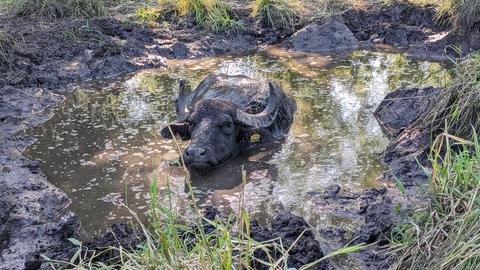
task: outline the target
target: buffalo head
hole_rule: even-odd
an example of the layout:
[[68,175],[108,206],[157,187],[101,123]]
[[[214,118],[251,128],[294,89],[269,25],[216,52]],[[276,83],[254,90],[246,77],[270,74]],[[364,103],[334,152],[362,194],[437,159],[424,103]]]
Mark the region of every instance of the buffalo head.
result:
[[176,102],[177,122],[162,129],[161,133],[164,138],[172,138],[172,135],[181,137],[184,140],[190,140],[190,144],[185,150],[183,154],[183,160],[188,168],[202,171],[206,171],[222,164],[235,155],[250,138],[252,132],[266,128],[270,126],[274,123],[277,113],[277,102],[278,98],[277,87],[273,83],[269,83],[270,92],[267,105],[260,113],[256,114],[247,113],[232,102],[228,100],[220,98],[214,98],[204,99],[198,98],[198,92],[207,87],[208,81],[208,76],[195,91],[194,93],[188,96],[185,95],[185,82],[182,80],[179,85],[180,89],[178,98]]

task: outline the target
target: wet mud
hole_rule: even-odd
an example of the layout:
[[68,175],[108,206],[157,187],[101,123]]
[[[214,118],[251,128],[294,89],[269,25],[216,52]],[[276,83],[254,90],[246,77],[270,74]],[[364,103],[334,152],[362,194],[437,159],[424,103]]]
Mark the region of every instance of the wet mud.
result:
[[384,132],[391,140],[384,153],[383,162],[389,166],[389,170],[384,174],[384,178],[388,179],[397,178],[407,187],[415,187],[427,183],[428,179],[420,165],[428,167],[427,155],[425,151],[430,144],[432,136],[428,125],[413,125],[424,112],[430,110],[436,97],[440,93],[439,89],[432,87],[427,87],[422,89],[416,88],[404,89],[400,89],[387,95],[377,109],[374,114],[378,121]]
[[[145,68],[166,67],[166,59],[192,58],[253,50],[265,45],[286,42],[286,48],[313,51],[295,43],[308,41],[300,33],[289,40],[290,33],[276,33],[270,29],[247,29],[235,34],[211,34],[194,27],[182,26],[152,29],[110,18],[101,18],[89,20],[62,20],[54,23],[28,20],[1,15],[0,25],[17,40],[8,53],[6,62],[0,65],[0,207],[0,269],[38,269],[46,266],[39,254],[64,259],[74,247],[66,238],[77,237],[80,224],[75,214],[65,210],[71,202],[65,193],[49,183],[35,162],[24,158],[21,154],[34,140],[22,134],[25,129],[41,124],[52,116],[50,109],[65,100],[61,94],[73,84],[89,80],[106,78]],[[389,8],[350,10],[333,23],[325,25],[315,21],[306,31],[317,31],[327,38],[332,35],[327,29],[342,29],[350,38],[339,38],[315,51],[329,52],[347,41],[346,49],[386,44],[405,49],[410,56],[444,61],[443,49],[450,44],[459,44],[467,51],[480,48],[478,29],[463,33],[449,33],[450,27],[435,24],[432,7],[420,8],[399,5]],[[389,257],[381,251],[386,237],[394,226],[397,218],[395,208],[399,204],[406,208],[411,202],[402,201],[403,196],[393,188],[370,189],[360,193],[351,193],[334,185],[324,194],[312,194],[318,206],[357,221],[356,229],[338,227],[320,229],[318,238],[314,233],[306,233],[291,256],[292,267],[298,267],[354,240],[354,243],[378,243],[348,259],[358,262],[365,269],[385,269],[389,264]],[[387,103],[380,106],[376,113],[383,129],[392,140],[383,160],[392,168],[385,177],[397,176],[408,186],[414,187],[427,180],[414,160],[424,153],[422,147],[428,138],[427,130],[410,130],[407,125],[416,119],[417,109],[403,115],[402,108],[419,108],[420,104]],[[253,237],[258,240],[280,237],[290,244],[308,225],[302,218],[285,213],[277,217],[269,228],[253,225],[252,230]],[[128,228],[116,225],[111,232],[89,244],[92,249],[112,244],[114,237],[127,246],[138,240]],[[433,89],[411,89],[393,95],[420,95]],[[338,268],[339,262],[320,264],[318,269]],[[395,122],[391,122],[398,114],[406,116]]]

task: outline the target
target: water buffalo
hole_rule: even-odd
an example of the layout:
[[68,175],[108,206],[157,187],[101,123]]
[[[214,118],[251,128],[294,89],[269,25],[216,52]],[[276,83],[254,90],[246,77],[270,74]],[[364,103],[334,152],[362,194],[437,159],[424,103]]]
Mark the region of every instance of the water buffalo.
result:
[[259,144],[273,141],[284,137],[288,132],[293,121],[293,116],[296,109],[296,103],[294,99],[286,95],[275,83],[260,79],[253,79],[243,75],[239,76],[219,75],[213,74],[206,77],[193,92],[187,95],[185,81],[181,80],[179,84],[179,93],[176,103],[176,122],[162,129],[161,134],[163,138],[172,138],[172,134],[180,136],[184,140],[191,140],[189,145],[183,153],[183,159],[187,168],[199,171],[207,171],[224,163],[241,151]]

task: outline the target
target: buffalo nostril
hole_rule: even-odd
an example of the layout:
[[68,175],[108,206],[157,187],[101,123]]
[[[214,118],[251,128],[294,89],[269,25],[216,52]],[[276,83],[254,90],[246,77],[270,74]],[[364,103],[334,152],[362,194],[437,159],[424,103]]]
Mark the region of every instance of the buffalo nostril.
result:
[[186,154],[187,156],[191,156],[196,157],[205,155],[206,151],[206,149],[198,147],[188,147],[186,150]]

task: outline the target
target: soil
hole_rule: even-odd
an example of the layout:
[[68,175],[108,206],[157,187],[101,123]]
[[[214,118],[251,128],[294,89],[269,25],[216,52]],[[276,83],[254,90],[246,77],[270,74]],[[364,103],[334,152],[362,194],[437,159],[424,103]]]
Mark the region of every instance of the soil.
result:
[[466,29],[461,31],[453,30],[449,23],[439,24],[435,19],[435,10],[433,6],[418,7],[405,4],[398,4],[390,7],[371,7],[360,9],[353,9],[348,11],[342,15],[345,23],[359,41],[363,43],[363,47],[386,44],[405,50],[406,55],[418,59],[425,59],[435,61],[446,61],[450,58],[462,57],[451,46],[456,46],[461,49],[463,55],[480,49],[480,33],[478,28]]
[[374,114],[384,132],[391,140],[384,153],[383,161],[389,166],[390,170],[384,174],[384,178],[388,179],[397,178],[407,187],[415,187],[424,184],[428,181],[427,177],[420,165],[428,166],[427,157],[425,152],[431,141],[431,136],[430,129],[426,126],[420,127],[414,124],[424,112],[430,110],[436,97],[440,93],[439,89],[432,87],[427,87],[422,89],[417,88],[405,89],[400,89],[387,95],[376,110]]
[[430,36],[446,31],[448,27],[442,27],[434,21],[435,11],[432,6],[418,7],[402,4],[388,7],[372,7],[364,9],[353,9],[348,11],[342,16],[346,24],[358,40],[368,42],[374,44],[389,44],[398,47],[406,47],[414,44],[426,42]]
[[[367,244],[371,245],[367,249],[351,254],[350,259],[350,267],[364,269],[387,269],[390,264],[390,257],[385,251],[385,247],[388,242],[385,237],[389,235],[391,231],[394,227],[398,219],[397,215],[394,211],[395,206],[399,205],[406,209],[411,203],[405,200],[398,192],[395,188],[368,189],[360,193],[343,190],[338,186],[334,185],[329,188],[335,190],[335,192],[328,192],[315,198],[317,206],[325,209],[324,215],[333,214],[339,218],[347,218],[353,221],[350,226],[328,226],[320,229],[320,236],[323,240],[326,251],[332,251],[348,245],[363,244]],[[332,261],[331,264],[334,265],[334,269],[347,269],[349,265],[348,262],[342,261],[338,262]]]
[[[445,59],[443,52],[447,44],[460,44],[465,52],[480,48],[479,31],[474,29],[461,33],[450,31],[448,26],[439,26],[433,19],[433,7],[422,8],[400,5],[383,8],[365,7],[348,11],[332,23],[314,22],[298,33],[276,32],[269,28],[253,22],[246,7],[241,2],[235,12],[247,22],[246,28],[238,33],[214,34],[203,31],[188,21],[177,25],[162,25],[156,28],[150,28],[113,18],[47,20],[13,17],[4,13],[0,13],[0,27],[14,37],[15,42],[7,53],[6,62],[0,64],[0,211],[0,269],[37,269],[43,266],[40,254],[62,259],[75,247],[65,239],[77,236],[80,225],[75,214],[65,210],[71,202],[65,193],[49,183],[35,162],[24,158],[21,153],[34,142],[31,138],[22,134],[23,130],[41,124],[53,115],[48,109],[64,101],[62,93],[71,89],[73,84],[89,80],[98,80],[141,69],[167,66],[165,59],[199,57],[256,50],[266,45],[285,43],[287,47],[299,50],[333,52],[340,47],[351,48],[354,40],[360,41],[353,47],[370,47],[377,44],[389,44],[406,50],[410,56],[440,60]],[[306,234],[291,259],[293,267],[315,259],[334,248],[342,246],[352,240],[369,243],[380,242],[353,256],[366,269],[383,269],[388,263],[388,257],[379,253],[385,235],[391,230],[396,219],[393,209],[401,195],[395,195],[394,189],[368,190],[361,194],[352,194],[333,186],[327,194],[316,195],[319,208],[328,205],[330,210],[359,220],[357,229],[349,232],[342,228],[326,228],[319,232],[323,241],[317,242],[313,234]],[[427,131],[411,130],[405,126],[416,117],[410,114],[396,123],[390,123],[401,111],[402,105],[389,106],[390,121],[385,118],[388,114],[384,111],[380,117],[384,129],[393,140],[383,160],[392,167],[392,174],[400,178],[408,186],[414,187],[425,178],[412,158],[422,153],[421,147]],[[252,234],[259,239],[281,237],[289,244],[307,225],[303,219],[285,213],[276,218],[269,229],[254,224]],[[113,229],[126,245],[133,243],[131,230],[118,226]],[[317,39],[312,43],[302,32],[308,31],[322,34],[327,39],[336,38],[333,42],[321,44],[324,40]],[[111,244],[111,233],[91,244],[92,248]],[[335,29],[342,29],[349,37],[335,36]],[[318,267],[334,267],[334,262]],[[309,43],[306,48],[298,42]],[[414,107],[418,104],[407,104]]]

